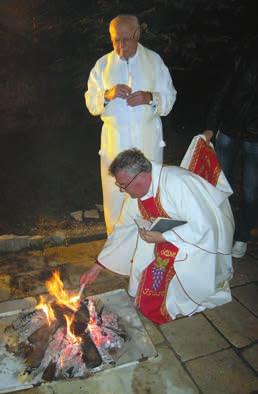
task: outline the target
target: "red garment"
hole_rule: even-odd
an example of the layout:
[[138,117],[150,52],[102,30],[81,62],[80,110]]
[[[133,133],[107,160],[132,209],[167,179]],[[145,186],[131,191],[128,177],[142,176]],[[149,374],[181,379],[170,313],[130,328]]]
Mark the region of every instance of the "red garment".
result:
[[[175,274],[174,265],[175,258],[178,252],[178,248],[174,245],[167,242],[155,245],[155,260],[143,271],[139,285],[136,299],[136,303],[141,313],[154,322],[160,324],[170,321],[171,319],[166,309],[166,297],[167,291],[170,281]],[[188,169],[200,176],[215,186],[217,183],[221,170],[215,151],[201,138],[199,138],[190,162]],[[144,219],[149,219],[159,217],[169,217],[162,207],[160,201],[158,188],[157,196],[144,200],[138,200],[139,209]]]
[[[170,281],[175,274],[174,265],[174,261],[178,251],[178,249],[175,245],[166,242],[155,245],[155,258],[151,264],[143,271],[137,292],[136,303],[141,313],[149,319],[158,324],[162,324],[171,321],[165,305],[167,291]],[[145,219],[155,218],[160,216],[167,217],[168,216],[161,206],[159,198],[159,190],[155,198],[152,197],[143,201],[139,200],[138,201],[139,208],[142,215]]]
[[197,143],[189,165],[188,170],[192,171],[193,173],[197,174],[206,180],[210,183],[215,186],[217,184],[219,176],[221,171],[221,167],[219,163],[215,152],[213,148],[208,145],[209,144],[200,137]]

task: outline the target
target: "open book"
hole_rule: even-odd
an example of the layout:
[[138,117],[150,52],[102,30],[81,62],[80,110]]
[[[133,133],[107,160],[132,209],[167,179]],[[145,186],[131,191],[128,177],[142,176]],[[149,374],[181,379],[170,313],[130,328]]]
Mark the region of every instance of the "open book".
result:
[[173,228],[184,224],[188,222],[181,220],[175,220],[170,218],[160,217],[156,218],[153,222],[146,220],[139,216],[134,219],[134,220],[137,226],[141,229],[145,229],[149,231],[157,231],[162,233],[172,229]]

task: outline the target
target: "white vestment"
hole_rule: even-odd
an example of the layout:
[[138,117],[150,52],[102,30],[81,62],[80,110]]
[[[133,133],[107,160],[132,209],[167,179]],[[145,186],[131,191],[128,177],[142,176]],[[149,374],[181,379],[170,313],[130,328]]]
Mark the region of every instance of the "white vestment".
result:
[[[179,249],[174,265],[176,274],[172,279],[167,290],[166,306],[171,318],[175,319],[177,315],[190,315],[225,303],[231,301],[231,295],[228,282],[232,276],[232,262],[231,251],[234,228],[234,220],[227,197],[231,194],[230,186],[227,191],[219,189],[197,175],[180,167],[169,166],[162,169],[161,165],[153,163],[152,174],[152,192],[155,197],[159,183],[161,205],[170,217],[187,221],[187,223],[163,234],[166,240],[176,245]],[[119,220],[113,232],[108,238],[105,245],[98,258],[99,262],[107,268],[117,273],[130,276],[129,292],[132,297],[136,296],[137,290],[142,271],[154,260],[154,244],[148,244],[139,237],[134,218],[140,214],[138,207],[137,200],[128,197],[125,203]]]
[[[171,110],[176,98],[176,92],[169,71],[158,54],[138,44],[137,53],[126,61],[122,59],[113,51],[99,59],[96,63],[90,74],[88,82],[88,89],[85,94],[86,106],[92,115],[100,115],[103,123],[101,138],[101,148],[99,152],[101,159],[101,172],[105,219],[108,233],[110,233],[120,213],[124,197],[114,185],[112,177],[108,175],[108,168],[112,160],[123,150],[135,147],[139,149],[151,160],[162,164],[164,143],[160,116],[166,116]],[[104,92],[118,84],[125,84],[131,87],[133,92],[138,91],[147,91],[154,94],[156,105],[141,105],[134,107],[128,106],[126,100],[117,98],[104,105]]]

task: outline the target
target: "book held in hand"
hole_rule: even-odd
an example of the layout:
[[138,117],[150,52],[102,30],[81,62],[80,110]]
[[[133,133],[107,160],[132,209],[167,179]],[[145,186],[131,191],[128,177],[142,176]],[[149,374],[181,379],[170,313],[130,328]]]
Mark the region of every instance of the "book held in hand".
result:
[[136,224],[140,229],[144,229],[150,231],[157,231],[162,233],[172,229],[173,228],[184,224],[188,222],[181,220],[177,220],[170,218],[160,217],[156,218],[153,222],[147,220],[140,217],[138,217],[134,219],[134,220]]

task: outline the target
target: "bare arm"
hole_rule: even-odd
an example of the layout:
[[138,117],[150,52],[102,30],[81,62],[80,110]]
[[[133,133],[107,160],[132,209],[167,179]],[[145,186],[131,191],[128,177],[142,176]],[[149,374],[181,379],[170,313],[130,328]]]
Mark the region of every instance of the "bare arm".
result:
[[88,286],[96,280],[96,279],[100,273],[104,268],[104,267],[97,263],[95,263],[92,268],[88,270],[81,276],[80,280],[80,284],[81,286],[83,285],[87,287]]

